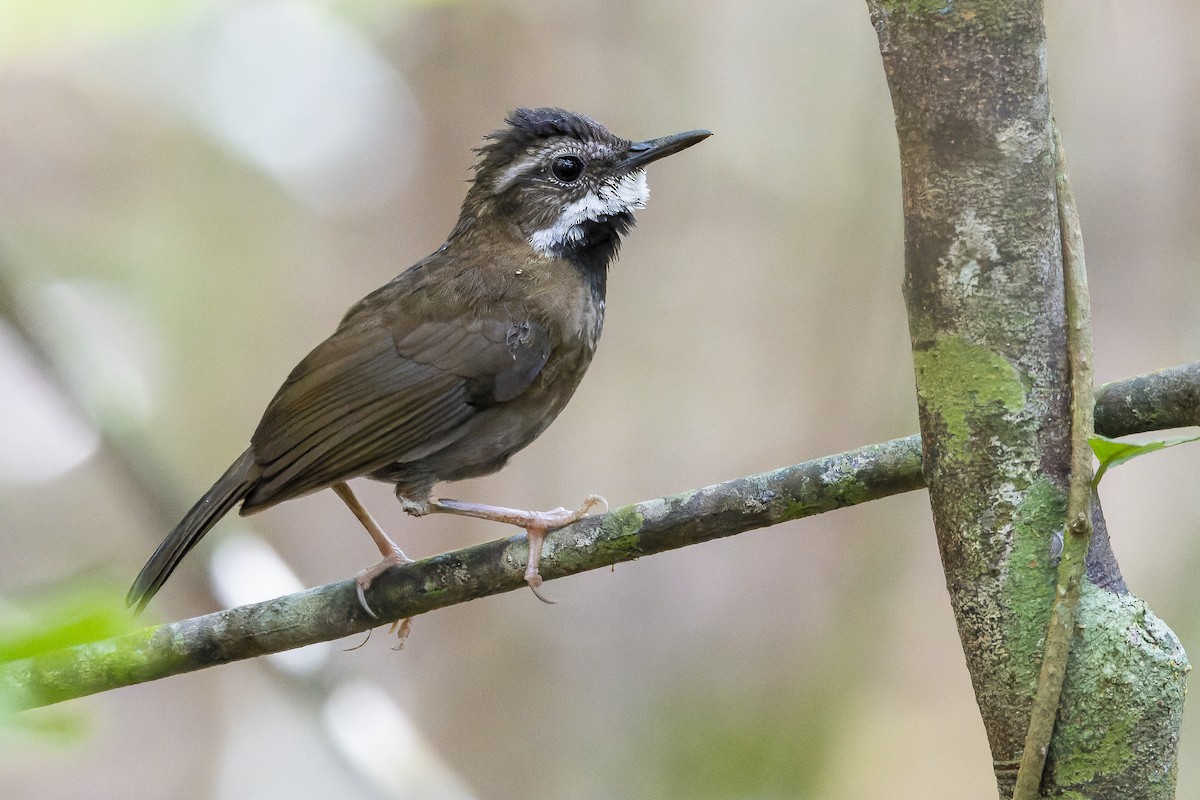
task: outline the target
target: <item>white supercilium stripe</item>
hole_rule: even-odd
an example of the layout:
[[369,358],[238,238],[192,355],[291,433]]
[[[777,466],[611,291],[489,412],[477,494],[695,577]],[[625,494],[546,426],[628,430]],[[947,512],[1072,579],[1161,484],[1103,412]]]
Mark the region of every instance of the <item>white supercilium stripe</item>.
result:
[[540,150],[529,154],[524,158],[511,165],[496,178],[493,184],[493,194],[499,195],[506,190],[517,178],[541,165],[545,153]]

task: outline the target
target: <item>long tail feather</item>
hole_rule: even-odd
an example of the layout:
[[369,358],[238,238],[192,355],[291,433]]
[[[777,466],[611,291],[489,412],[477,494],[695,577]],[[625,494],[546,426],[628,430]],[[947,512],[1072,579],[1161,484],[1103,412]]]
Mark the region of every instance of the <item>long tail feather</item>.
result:
[[126,602],[140,612],[163,585],[183,558],[202,537],[249,492],[253,485],[254,460],[252,451],[248,449],[188,512],[163,541],[139,573],[127,595]]

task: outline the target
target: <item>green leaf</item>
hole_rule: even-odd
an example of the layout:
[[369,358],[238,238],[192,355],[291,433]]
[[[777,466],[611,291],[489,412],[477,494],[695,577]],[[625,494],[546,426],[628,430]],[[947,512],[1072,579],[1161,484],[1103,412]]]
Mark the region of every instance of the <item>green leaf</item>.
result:
[[1088,443],[1101,464],[1092,482],[1095,487],[1109,468],[1123,463],[1142,455],[1178,445],[1200,441],[1200,435],[1154,440],[1147,442],[1126,442],[1098,435],[1091,435]]

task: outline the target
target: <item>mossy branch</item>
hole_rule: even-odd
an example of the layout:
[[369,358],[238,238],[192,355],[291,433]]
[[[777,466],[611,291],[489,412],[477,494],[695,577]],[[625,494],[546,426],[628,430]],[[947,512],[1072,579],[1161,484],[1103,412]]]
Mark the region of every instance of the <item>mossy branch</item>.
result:
[[[240,607],[0,665],[0,696],[16,695],[21,706],[38,706],[198,669],[348,636],[387,623],[469,600],[522,588],[527,546],[524,533],[455,551],[389,570],[374,581],[367,598],[380,619],[371,619],[357,603],[354,580],[337,582],[272,600]],[[664,498],[640,503],[585,519],[549,534],[540,568],[544,578],[551,579],[607,566],[645,556],[919,488],[921,484],[919,441],[912,436]]]
[[1107,431],[1119,430],[1125,435],[1200,425],[1200,361],[1199,361],[1104,385],[1095,391],[1095,432],[1111,436]]
[[[381,620],[369,619],[357,603],[352,579],[294,594],[0,665],[0,696],[18,697],[23,707],[39,706],[208,667],[348,636],[372,627],[480,597],[523,588],[522,574],[527,551],[523,534],[428,558],[378,577],[368,596]],[[541,572],[549,580],[924,487],[918,436],[911,436],[665,498],[623,507],[553,532],[548,538]],[[1140,430],[1145,418],[1155,418],[1162,427],[1177,427],[1200,423],[1200,367],[1199,363],[1110,384],[1098,393],[1098,430],[1112,437]],[[1174,409],[1169,415],[1143,406],[1150,401]]]

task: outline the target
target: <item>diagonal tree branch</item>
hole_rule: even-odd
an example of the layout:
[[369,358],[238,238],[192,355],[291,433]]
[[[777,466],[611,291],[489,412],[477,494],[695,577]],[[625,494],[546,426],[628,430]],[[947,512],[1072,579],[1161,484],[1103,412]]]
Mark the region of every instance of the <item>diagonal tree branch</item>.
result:
[[[523,534],[432,557],[385,573],[376,580],[368,594],[381,619],[372,621],[358,605],[352,580],[333,583],[276,599],[146,629],[109,640],[79,645],[28,659],[0,664],[0,696],[17,696],[22,707],[38,706],[358,633],[372,627],[480,597],[524,588],[523,570],[527,549]],[[647,501],[584,520],[549,534],[542,573],[549,580],[921,488],[920,438],[915,435],[660,499]],[[1197,363],[1108,385],[1099,392],[1096,427],[1107,436],[1121,436],[1141,428],[1150,417],[1166,428],[1200,424],[1200,367]],[[1168,414],[1147,408],[1145,402],[1161,403],[1174,410]]]

